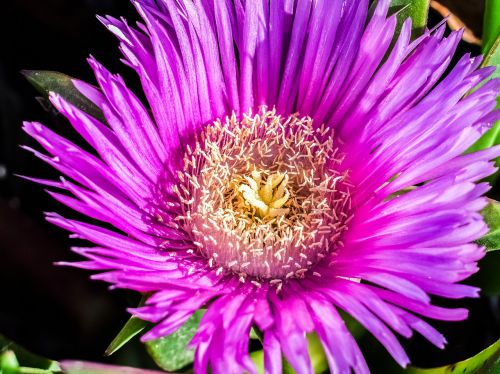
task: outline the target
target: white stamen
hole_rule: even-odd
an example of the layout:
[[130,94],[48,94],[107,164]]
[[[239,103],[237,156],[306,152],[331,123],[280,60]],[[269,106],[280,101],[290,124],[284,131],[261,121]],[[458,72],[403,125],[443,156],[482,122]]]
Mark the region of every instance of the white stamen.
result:
[[184,170],[178,174],[178,184],[173,189],[184,212],[174,220],[191,236],[195,252],[208,259],[208,264],[219,275],[228,270],[238,275],[240,282],[245,283],[247,276],[256,287],[266,280],[281,289],[284,280],[293,277],[302,278],[319,261],[343,244],[340,240],[351,218],[351,203],[347,173],[338,171],[343,157],[336,145],[341,143],[327,126],[314,127],[311,118],[300,118],[295,115],[283,119],[273,111],[262,111],[256,116],[244,115],[240,122],[234,114],[223,121],[218,120],[206,128],[193,146],[187,145],[184,160]]

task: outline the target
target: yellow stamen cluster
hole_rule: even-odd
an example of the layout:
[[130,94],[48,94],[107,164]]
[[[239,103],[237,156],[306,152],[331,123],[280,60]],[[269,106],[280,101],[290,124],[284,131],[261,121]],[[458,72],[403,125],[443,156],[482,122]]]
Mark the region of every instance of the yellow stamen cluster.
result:
[[195,247],[192,251],[208,258],[208,264],[219,272],[231,272],[239,275],[242,282],[249,278],[256,284],[266,280],[279,286],[283,280],[292,277],[302,277],[313,265],[338,246],[349,219],[350,203],[349,186],[346,173],[338,171],[342,158],[335,144],[332,131],[324,128],[314,128],[311,118],[300,118],[295,115],[285,118],[278,116],[275,111],[264,111],[254,116],[244,116],[240,122],[234,115],[223,121],[218,120],[206,128],[193,148],[188,148],[184,160],[184,170],[178,174],[179,184],[174,188],[183,207],[183,214],[176,218],[181,226],[190,233]]
[[289,191],[285,188],[288,181],[288,175],[278,173],[270,175],[264,182],[260,172],[252,170],[251,177],[243,176],[249,185],[241,184],[237,190],[241,193],[246,203],[257,210],[257,213],[260,218],[273,217],[285,215],[289,212],[289,208],[282,208],[288,200],[290,196]]

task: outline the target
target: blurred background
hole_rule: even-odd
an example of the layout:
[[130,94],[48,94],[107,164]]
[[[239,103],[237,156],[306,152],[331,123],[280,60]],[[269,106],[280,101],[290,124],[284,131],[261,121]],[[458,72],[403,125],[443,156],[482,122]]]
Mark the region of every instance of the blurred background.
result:
[[[126,307],[138,304],[138,297],[122,291],[108,291],[105,284],[88,280],[89,273],[81,270],[53,266],[53,261],[78,259],[68,249],[75,241],[69,242],[68,233],[44,222],[43,212],[57,211],[72,217],[77,215],[51,199],[40,186],[21,179],[14,174],[57,179],[57,172],[18,147],[22,144],[36,147],[33,140],[21,131],[22,120],[40,121],[71,139],[78,141],[67,124],[20,74],[21,69],[54,70],[91,82],[95,82],[85,59],[91,54],[113,72],[119,72],[137,93],[140,89],[135,75],[119,61],[120,56],[115,38],[100,24],[95,15],[125,16],[130,22],[137,19],[134,9],[126,0],[11,0],[2,3],[0,14],[0,332],[34,352],[54,359],[71,358],[144,366],[152,365],[137,341],[131,344],[111,358],[103,358],[103,352],[128,318]],[[485,298],[463,301],[451,305],[466,305],[472,312],[467,322],[435,324],[446,336],[450,344],[443,353],[418,338],[405,343],[416,366],[435,366],[467,358],[497,340],[500,335],[500,311],[498,298]],[[475,38],[480,38],[483,12],[483,0],[442,0],[439,4],[451,10],[465,23]],[[478,45],[462,42],[457,56],[470,52],[474,55],[481,53]],[[431,10],[430,26],[443,19],[436,10]]]

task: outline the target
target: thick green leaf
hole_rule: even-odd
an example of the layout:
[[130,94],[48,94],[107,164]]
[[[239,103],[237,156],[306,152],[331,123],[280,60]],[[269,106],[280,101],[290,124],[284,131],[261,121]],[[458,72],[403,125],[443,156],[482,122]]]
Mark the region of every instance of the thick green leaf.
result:
[[259,350],[250,353],[250,357],[256,366],[258,374],[264,374],[264,352],[263,350]]
[[[482,66],[495,66],[496,70],[489,79],[496,78],[500,78],[500,34],[495,40],[488,52],[485,56]],[[500,108],[500,96],[497,99],[497,108]]]
[[413,374],[487,374],[485,373],[494,374],[498,374],[500,369],[500,364],[499,360],[500,356],[500,340],[471,358],[457,363],[448,365],[441,367],[429,369],[410,368],[404,373]]
[[[500,121],[497,121],[492,128],[481,137],[467,152],[472,152],[488,148],[495,145],[500,144]],[[491,78],[495,78],[500,77],[500,35],[496,40],[493,45],[489,51],[485,56],[482,66],[494,66],[497,68]],[[500,95],[497,99],[497,108],[500,108]],[[499,161],[497,159],[497,165],[499,165]]]
[[308,345],[308,349],[311,360],[313,366],[314,372],[319,374],[324,372],[329,369],[328,362],[324,351],[321,342],[316,334],[308,334],[307,337]]
[[56,372],[56,371],[41,369],[37,368],[25,367],[19,367],[19,370],[15,373],[18,374],[57,374],[62,373],[59,371]]
[[494,43],[500,36],[500,0],[485,0],[485,10],[484,17],[482,42],[483,46],[483,53],[487,54]]
[[37,372],[49,373],[53,371],[55,372],[60,371],[59,364],[55,361],[41,357],[30,352],[23,348],[1,335],[0,336],[0,352],[11,351],[14,353],[19,363],[24,369],[28,370],[28,368],[38,368],[36,369],[29,369],[33,371],[33,370],[42,369]]
[[500,357],[498,354],[497,357],[494,361],[490,361],[486,367],[485,366],[484,370],[480,370],[478,374],[499,374],[500,372]]
[[7,350],[2,353],[0,353],[0,373],[3,374],[17,374],[19,371],[19,363],[14,352],[10,350]]
[[73,78],[62,73],[51,71],[23,70],[22,73],[35,88],[46,97],[47,97],[51,91],[57,93],[67,101],[81,110],[102,121],[104,121],[103,115],[100,109],[82,94],[80,92],[73,84]]
[[486,247],[487,251],[492,251],[500,249],[500,203],[496,201],[490,199],[489,204],[480,212],[483,216],[485,221],[489,228],[489,232],[478,241],[478,243]]
[[391,13],[398,12],[398,26],[396,35],[399,34],[399,31],[404,20],[411,17],[412,21],[412,36],[414,37],[420,35],[423,31],[427,23],[429,8],[430,0],[391,0]]
[[188,348],[187,345],[195,334],[199,325],[201,319],[205,311],[203,310],[198,310],[193,315],[182,327],[172,334],[162,338],[151,341],[146,343],[146,347],[149,354],[151,356],[158,366],[167,371],[176,371],[193,362],[194,356],[194,351]]
[[105,352],[105,356],[109,356],[117,351],[127,343],[135,336],[144,330],[149,324],[149,322],[140,319],[134,316],[132,316],[123,327],[107,348]]

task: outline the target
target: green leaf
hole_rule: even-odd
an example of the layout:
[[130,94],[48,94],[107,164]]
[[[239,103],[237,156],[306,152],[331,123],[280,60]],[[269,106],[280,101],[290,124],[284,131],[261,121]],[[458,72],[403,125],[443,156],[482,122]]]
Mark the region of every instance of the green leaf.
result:
[[7,350],[0,354],[0,373],[5,374],[17,374],[19,371],[19,363],[14,352],[10,350]]
[[254,363],[257,369],[258,374],[265,374],[264,367],[264,352],[263,350],[259,350],[250,353],[250,357],[251,359]]
[[411,368],[407,369],[404,373],[411,374],[465,374],[469,373],[484,374],[498,374],[500,371],[500,339],[497,342],[469,359],[452,364],[436,368],[429,369]]
[[329,368],[325,353],[321,342],[316,334],[308,334],[307,337],[308,345],[308,349],[311,360],[313,366],[314,372],[319,374],[325,372]]
[[193,315],[185,324],[172,334],[162,338],[147,342],[146,345],[146,349],[158,366],[167,371],[176,371],[193,362],[194,356],[194,351],[186,347],[195,334],[199,325],[201,319],[205,311],[203,310],[198,310]]
[[500,0],[485,0],[485,8],[483,28],[483,37],[482,35],[483,43],[483,47],[482,49],[484,54],[487,54],[494,43],[500,36]]
[[[500,35],[498,35],[493,44],[486,54],[483,62],[481,66],[495,66],[496,70],[495,71],[490,78],[491,79],[500,77]],[[500,97],[497,97],[497,108],[500,108]]]
[[[125,324],[120,331],[109,345],[104,354],[106,356],[110,356],[121,348],[131,340],[135,336],[143,331],[147,327],[151,324],[132,315]],[[146,293],[142,295],[142,296],[137,307],[143,306],[148,298],[152,294]]]
[[[132,315],[117,335],[109,345],[106,350],[104,354],[105,356],[109,356],[113,354],[121,348],[127,343],[134,337],[144,330],[150,323],[142,320]],[[142,295],[141,299],[138,305],[139,308],[145,304],[147,299],[151,295],[146,293]]]
[[149,324],[149,322],[140,319],[134,316],[132,316],[126,323],[117,335],[113,340],[108,347],[105,352],[105,356],[109,356],[117,351],[127,343],[135,336],[144,330]]
[[478,241],[479,244],[485,246],[488,251],[494,251],[500,249],[500,203],[494,200],[489,199],[489,204],[480,212],[489,228],[489,232]]
[[490,361],[481,373],[481,371],[477,374],[496,374],[500,373],[500,358],[498,355],[497,357],[494,361]]
[[259,340],[262,344],[263,340],[263,333],[259,330],[257,326],[254,325],[250,330],[250,335],[249,333],[250,339],[256,340]]
[[[31,368],[43,369],[43,373],[60,371],[59,364],[55,361],[48,359],[42,357],[34,354],[19,346],[13,342],[1,335],[0,336],[0,352],[11,351],[15,354],[20,365],[27,368],[22,368],[28,370],[28,367]],[[32,370],[37,370],[35,369],[29,369]]]
[[397,16],[398,20],[398,26],[395,34],[398,35],[401,29],[403,21],[410,17],[412,20],[412,36],[415,37],[421,34],[427,24],[430,0],[391,0],[390,13],[398,12]]
[[75,106],[79,109],[87,113],[100,121],[104,121],[104,117],[101,110],[92,102],[83,95],[73,84],[73,78],[62,73],[51,71],[23,70],[22,73],[33,86],[42,94],[46,97],[52,92],[57,93],[67,101]]
[[[469,153],[484,149],[486,149],[495,145],[500,144],[500,121],[497,121],[490,130],[485,133],[467,152]],[[493,45],[489,51],[485,56],[482,66],[493,66],[497,67],[490,79],[500,77],[500,35],[496,40]],[[500,95],[497,99],[497,108],[500,108]],[[497,160],[497,165],[500,165],[498,158]]]

